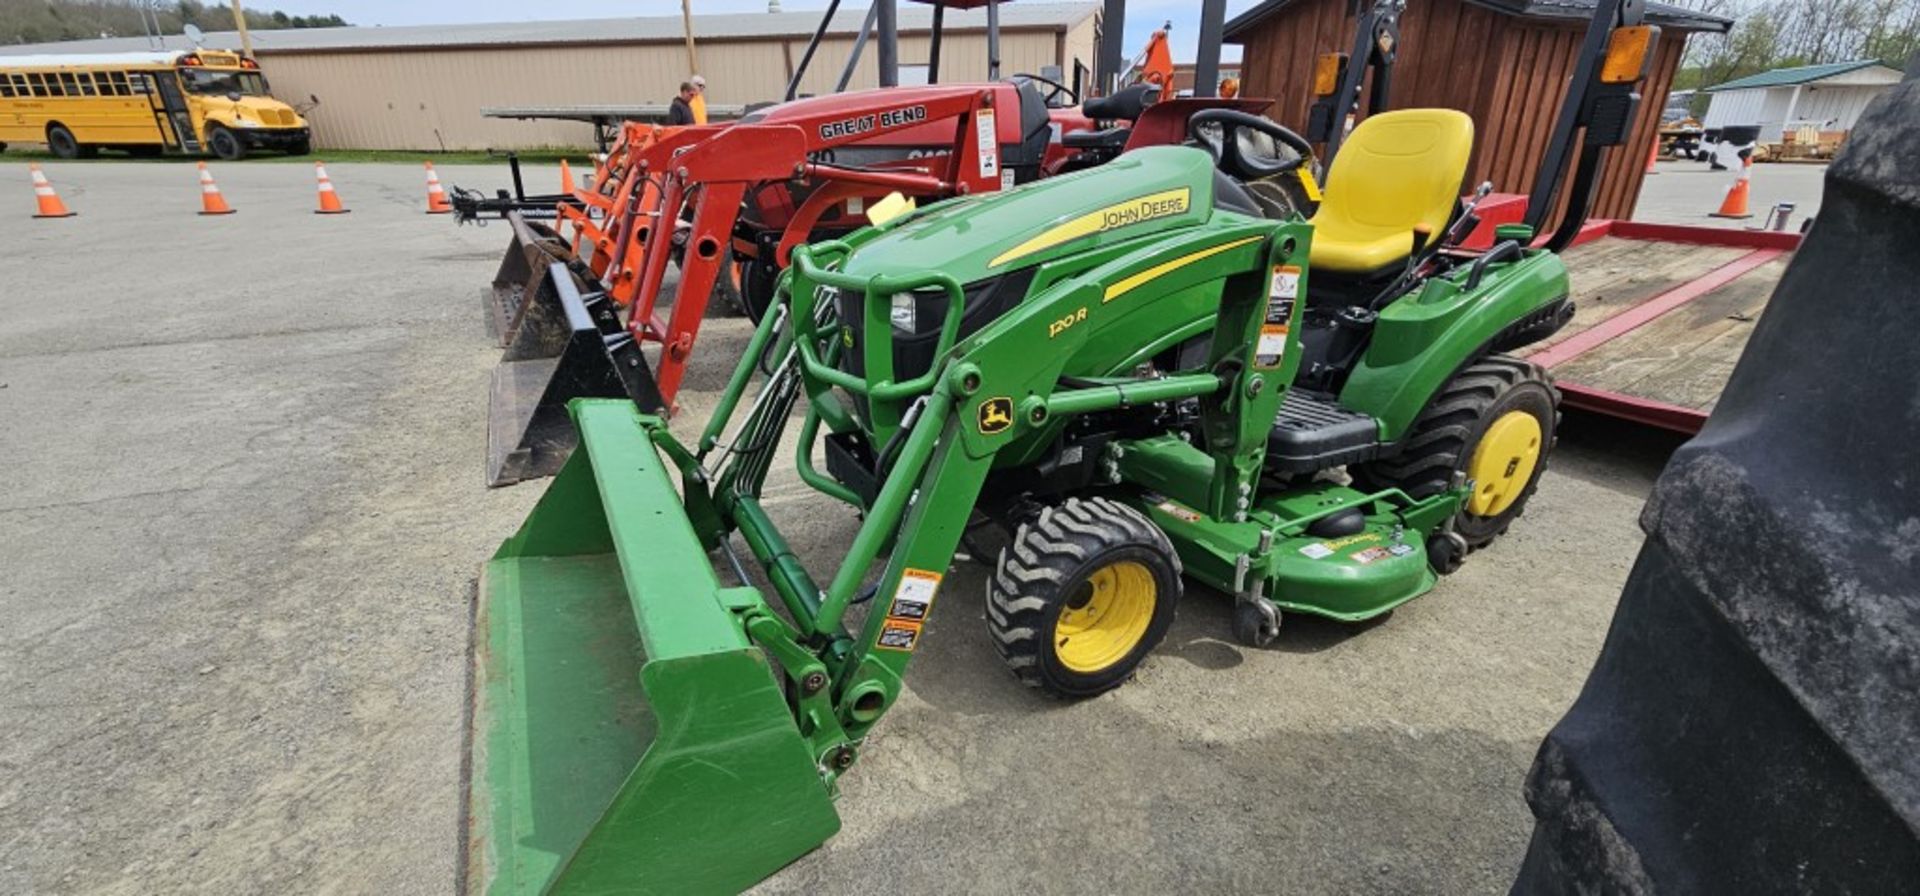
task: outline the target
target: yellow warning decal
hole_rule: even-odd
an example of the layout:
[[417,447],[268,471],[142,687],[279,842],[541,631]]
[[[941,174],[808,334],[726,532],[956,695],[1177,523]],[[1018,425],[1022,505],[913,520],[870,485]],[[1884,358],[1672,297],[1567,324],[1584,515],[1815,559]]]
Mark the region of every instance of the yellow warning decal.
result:
[[1110,302],[1122,295],[1174,270],[1214,255],[1258,241],[1263,237],[1249,237],[1203,249],[1151,267],[1117,281],[1106,289],[1103,302]]
[[879,649],[912,652],[917,645],[922,626],[916,623],[909,623],[890,619],[885,622],[875,646]]
[[916,624],[927,618],[942,577],[941,573],[908,567],[903,572],[887,611],[888,620],[900,620]]
[[1185,213],[1191,205],[1191,188],[1181,187],[1129,199],[1082,215],[1050,228],[1010,249],[991,260],[989,266],[994,267],[1085,236]]

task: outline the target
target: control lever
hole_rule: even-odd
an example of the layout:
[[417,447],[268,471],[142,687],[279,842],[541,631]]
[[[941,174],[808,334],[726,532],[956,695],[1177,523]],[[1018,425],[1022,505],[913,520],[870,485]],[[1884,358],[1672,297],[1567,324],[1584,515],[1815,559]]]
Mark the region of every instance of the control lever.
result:
[[1413,232],[1414,236],[1413,250],[1409,255],[1407,265],[1402,274],[1372,300],[1366,307],[1377,308],[1399,296],[1403,288],[1417,281],[1417,273],[1445,247],[1458,241],[1473,217],[1472,212],[1492,190],[1492,181],[1484,181],[1475,191],[1472,197],[1442,238],[1428,247],[1426,242],[1431,232],[1422,227],[1416,227]]
[[1466,236],[1478,222],[1473,213],[1485,198],[1492,192],[1493,185],[1490,180],[1480,184],[1442,240],[1442,245],[1456,244]]

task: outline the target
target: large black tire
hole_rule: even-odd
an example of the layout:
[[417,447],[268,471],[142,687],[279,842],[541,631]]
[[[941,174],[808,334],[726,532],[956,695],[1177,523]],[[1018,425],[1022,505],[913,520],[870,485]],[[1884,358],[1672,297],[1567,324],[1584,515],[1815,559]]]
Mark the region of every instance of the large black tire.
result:
[[97,152],[97,148],[84,146],[79,143],[71,131],[64,125],[56,123],[48,126],[46,134],[49,151],[55,156],[62,159],[74,159],[94,156]]
[[[1483,547],[1508,530],[1513,520],[1522,514],[1547,465],[1559,423],[1559,394],[1545,370],[1532,363],[1496,354],[1464,368],[1449,381],[1416,419],[1398,453],[1355,471],[1368,487],[1396,487],[1419,499],[1447,490],[1457,473],[1466,473],[1495,424],[1515,413],[1529,415],[1537,427],[1530,469],[1522,458],[1494,464],[1496,474],[1475,481],[1475,497],[1491,501],[1483,514],[1465,506],[1454,520],[1455,531],[1471,550]],[[1524,432],[1526,421],[1516,421]]]
[[208,137],[207,144],[210,151],[218,158],[227,161],[237,161],[244,158],[247,153],[246,147],[232,131],[220,125],[210,125],[207,129]]
[[0,153],[3,153],[6,149],[8,145],[4,142],[0,142]]
[[745,260],[738,265],[739,309],[756,325],[773,304],[777,281],[780,270],[770,262],[754,258]]
[[1106,498],[1075,498],[1042,510],[1038,516],[1018,526],[1011,543],[1000,551],[995,571],[988,584],[988,623],[995,645],[1011,670],[1023,683],[1061,697],[1088,697],[1121,685],[1168,632],[1182,591],[1181,564],[1166,535],[1140,512]]

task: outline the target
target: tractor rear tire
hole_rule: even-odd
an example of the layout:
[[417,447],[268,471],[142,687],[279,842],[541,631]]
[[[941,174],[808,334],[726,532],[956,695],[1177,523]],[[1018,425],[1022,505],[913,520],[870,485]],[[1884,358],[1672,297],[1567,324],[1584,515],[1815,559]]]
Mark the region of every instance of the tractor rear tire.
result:
[[[1523,512],[1547,465],[1559,423],[1560,394],[1543,368],[1529,362],[1495,354],[1464,368],[1445,385],[1414,422],[1397,455],[1369,464],[1357,471],[1364,485],[1374,488],[1397,487],[1418,500],[1447,490],[1456,474],[1479,475],[1468,503],[1454,519],[1454,529],[1470,551],[1483,547],[1502,535]],[[1476,461],[1486,469],[1474,470]]]
[[988,623],[995,645],[1012,672],[1023,683],[1061,697],[1088,697],[1110,690],[1130,678],[1141,661],[1163,639],[1172,622],[1182,590],[1181,563],[1165,533],[1138,511],[1110,499],[1073,497],[1018,525],[1011,543],[1001,550],[988,586]]

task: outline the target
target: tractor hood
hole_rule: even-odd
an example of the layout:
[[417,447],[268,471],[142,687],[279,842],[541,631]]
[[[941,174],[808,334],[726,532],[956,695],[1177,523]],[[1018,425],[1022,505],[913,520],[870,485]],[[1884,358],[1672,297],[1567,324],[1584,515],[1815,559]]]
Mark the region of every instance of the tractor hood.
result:
[[1163,146],[1134,150],[1103,166],[1006,191],[934,207],[861,244],[845,261],[845,272],[861,276],[919,274],[931,269],[942,270],[964,284],[1003,274],[1056,258],[1162,231],[1189,227],[1205,222],[1212,213],[1215,168],[1210,154],[1196,148]]

